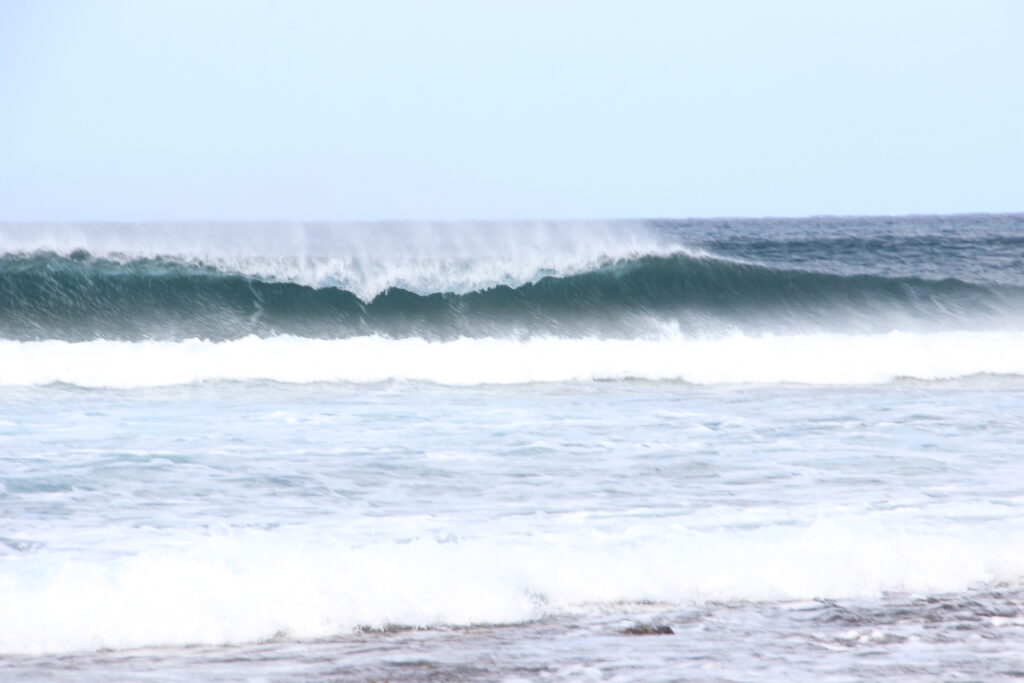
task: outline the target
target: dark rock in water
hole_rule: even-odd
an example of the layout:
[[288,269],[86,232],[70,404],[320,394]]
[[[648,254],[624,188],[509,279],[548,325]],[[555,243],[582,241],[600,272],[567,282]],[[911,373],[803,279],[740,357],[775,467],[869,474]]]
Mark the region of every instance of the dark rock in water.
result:
[[379,627],[375,627],[367,625],[358,626],[355,630],[360,633],[369,634],[383,634],[387,635],[409,631],[418,630],[430,630],[425,628],[399,624],[393,624],[389,623]]
[[643,623],[638,623],[621,630],[620,633],[628,635],[665,635],[674,634],[673,629],[666,625],[659,625]]

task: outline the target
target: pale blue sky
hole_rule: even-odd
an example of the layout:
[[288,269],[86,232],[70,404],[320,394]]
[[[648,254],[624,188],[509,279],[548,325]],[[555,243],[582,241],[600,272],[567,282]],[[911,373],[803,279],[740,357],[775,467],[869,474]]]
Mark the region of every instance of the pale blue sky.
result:
[[578,218],[930,213],[1024,211],[1024,0],[710,0],[704,1],[484,0],[0,0],[0,220],[291,219],[309,220]]

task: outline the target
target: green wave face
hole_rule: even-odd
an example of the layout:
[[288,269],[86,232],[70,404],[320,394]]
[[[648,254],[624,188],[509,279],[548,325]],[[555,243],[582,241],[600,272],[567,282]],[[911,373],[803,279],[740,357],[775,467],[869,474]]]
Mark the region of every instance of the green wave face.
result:
[[954,279],[933,280],[865,275],[847,275],[778,268],[689,255],[653,256],[609,262],[590,271],[562,277],[549,276],[517,287],[502,285],[462,294],[389,289],[366,303],[345,289],[269,281],[200,264],[160,259],[108,260],[77,252],[67,256],[45,253],[0,256],[0,338],[20,340],[159,339],[207,338],[216,340],[286,334],[323,338],[340,338],[370,334],[431,339],[463,337],[544,335],[630,337],[655,335],[666,327],[701,336],[728,332],[885,331],[893,329],[1018,328],[1024,325],[1024,288],[973,284]]

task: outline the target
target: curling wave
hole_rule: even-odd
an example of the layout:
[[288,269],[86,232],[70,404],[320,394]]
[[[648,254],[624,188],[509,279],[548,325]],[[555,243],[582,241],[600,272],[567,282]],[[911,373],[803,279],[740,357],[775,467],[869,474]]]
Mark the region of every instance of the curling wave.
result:
[[298,282],[268,280],[208,265],[160,257],[114,260],[79,251],[64,255],[49,252],[0,256],[0,338],[19,340],[181,340],[191,338],[222,340],[288,334],[322,339],[370,335],[450,340],[461,337],[556,335],[630,337],[652,335],[667,323],[692,335],[730,331],[749,332],[931,330],[1019,327],[1024,320],[1024,290],[1018,287],[974,284],[951,278],[940,280],[839,274],[783,269],[685,253],[634,256],[602,261],[581,272],[557,275],[536,273],[529,282],[506,284],[498,280],[473,291],[416,291],[393,286],[365,301],[358,292],[334,285],[314,286]]
[[399,288],[421,295],[439,292],[464,293],[499,285],[518,286],[546,276],[562,276],[585,272],[607,262],[642,255],[703,254],[644,221],[588,222],[309,224],[278,223],[84,224],[0,224],[0,255],[20,257],[48,254],[81,259],[89,256],[109,263],[126,264],[159,261],[208,268],[262,282],[297,284],[316,289],[331,287],[349,292],[365,303],[389,289]]

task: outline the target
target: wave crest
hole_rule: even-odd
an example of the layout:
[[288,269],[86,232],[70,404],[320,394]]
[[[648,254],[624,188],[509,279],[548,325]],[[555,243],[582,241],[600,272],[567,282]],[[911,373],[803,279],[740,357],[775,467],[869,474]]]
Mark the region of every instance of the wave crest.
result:
[[461,293],[445,290],[420,293],[394,286],[366,301],[356,292],[337,286],[314,287],[293,282],[265,280],[209,265],[159,258],[118,261],[78,251],[62,256],[53,253],[0,256],[0,337],[22,340],[59,339],[77,341],[102,338],[128,340],[205,338],[217,340],[286,334],[323,338],[343,338],[368,334],[450,340],[462,336],[530,336],[539,335],[635,337],[653,334],[668,322],[692,335],[734,330],[749,332],[929,330],[988,327],[1011,328],[1023,323],[1024,293],[1019,288],[975,285],[954,279],[930,280],[787,270],[682,253],[605,260],[584,272],[558,275],[535,273],[536,280],[516,285],[489,281],[484,288]]
[[331,287],[348,291],[366,303],[392,287],[423,295],[439,292],[464,293],[500,285],[519,286],[546,276],[561,276],[584,272],[611,261],[646,255],[699,254],[645,222],[616,222],[416,223],[373,224],[279,223],[234,224],[214,223],[161,224],[70,224],[34,225],[0,224],[0,255],[19,257],[48,254],[64,258],[86,253],[98,260],[126,265],[158,261],[214,270],[268,283],[293,283],[312,288]]

